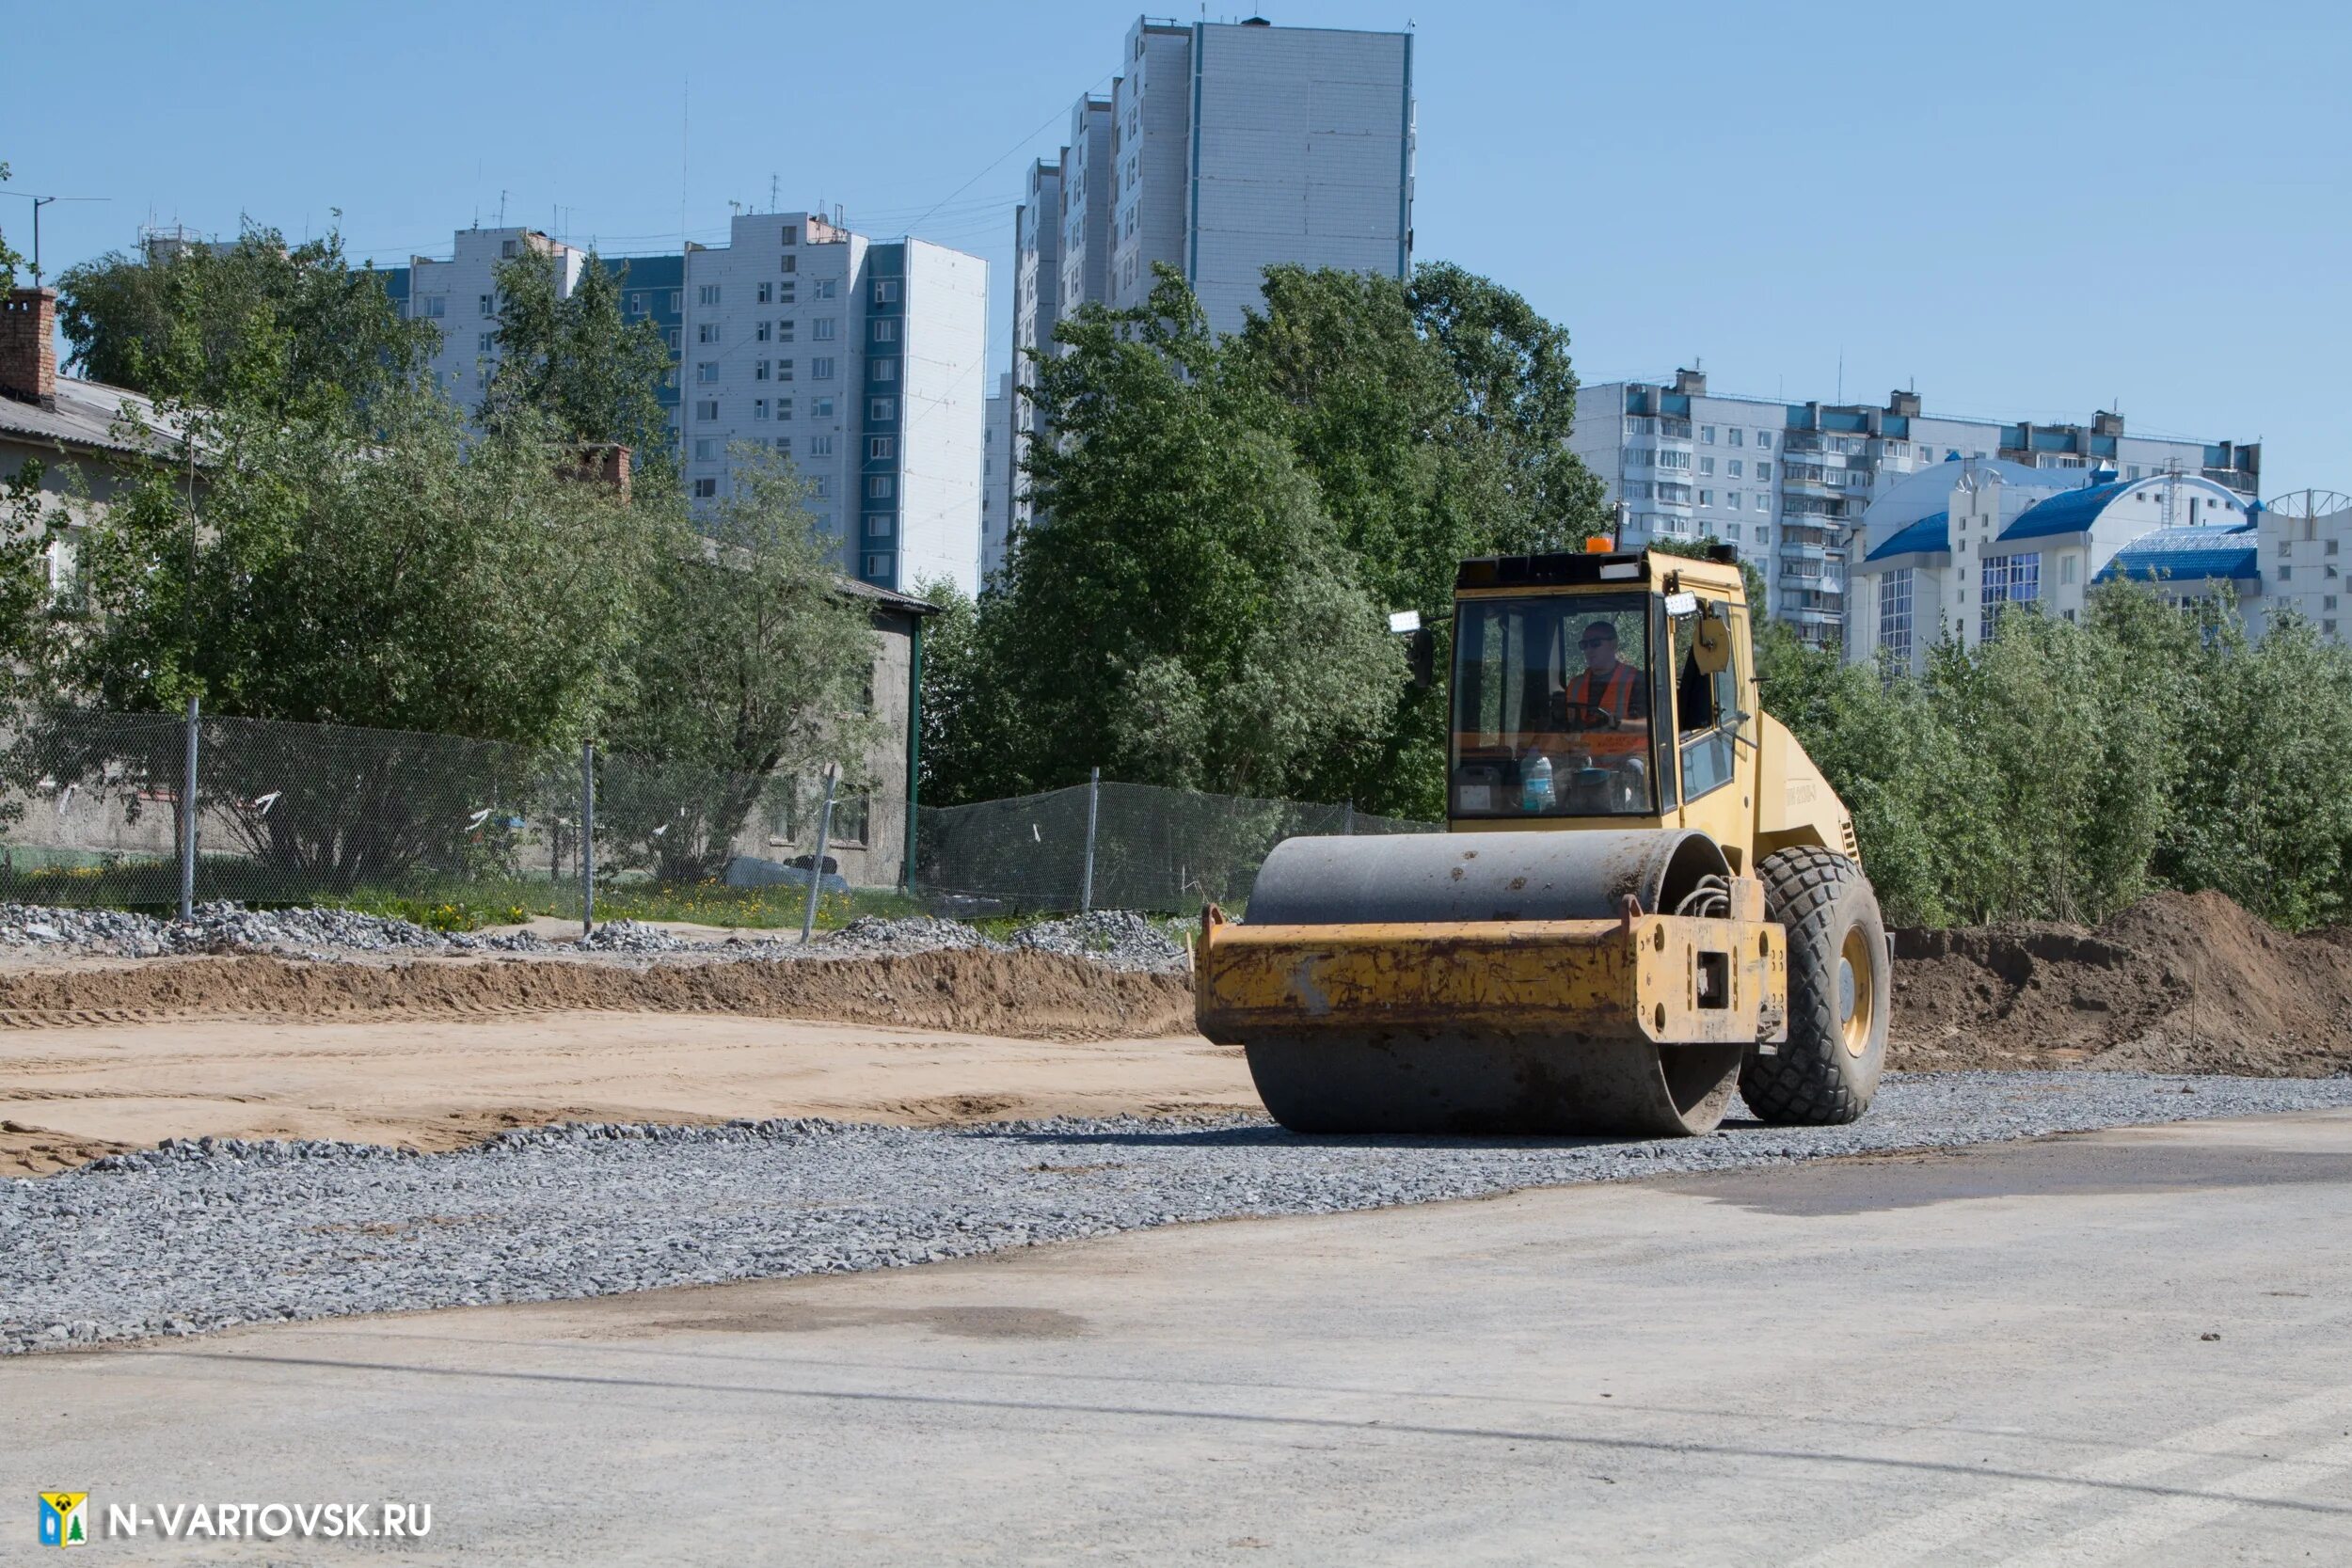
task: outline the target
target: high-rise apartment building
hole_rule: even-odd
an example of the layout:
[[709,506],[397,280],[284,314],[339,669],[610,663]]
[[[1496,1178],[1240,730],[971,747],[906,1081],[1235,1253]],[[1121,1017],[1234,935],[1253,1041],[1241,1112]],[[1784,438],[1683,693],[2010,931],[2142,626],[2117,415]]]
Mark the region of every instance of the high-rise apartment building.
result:
[[[1129,29],[1109,96],[1085,95],[1073,105],[1068,140],[1056,158],[1033,165],[1016,223],[1014,331],[1016,466],[1038,432],[1035,411],[1018,392],[1033,383],[1025,354],[1050,348],[1056,325],[1088,301],[1124,309],[1149,297],[1155,262],[1176,267],[1195,291],[1214,330],[1233,332],[1261,299],[1263,269],[1278,262],[1405,276],[1411,265],[1415,128],[1410,33],[1277,27],[1263,21],[1179,23],[1143,18]],[[1016,532],[1029,512],[1017,489],[1010,522]]]
[[1906,476],[1950,458],[1996,458],[2045,469],[2110,468],[2126,482],[2167,471],[2204,477],[2249,499],[2259,494],[2260,453],[2258,445],[2130,436],[2120,414],[2099,411],[2089,424],[2052,424],[1926,414],[1916,392],[1897,391],[1882,405],[1808,403],[1709,393],[1704,373],[1683,369],[1670,385],[1611,381],[1580,388],[1572,450],[1603,479],[1611,503],[1622,503],[1627,546],[1657,538],[1718,538],[1736,545],[1766,578],[1769,611],[1815,643],[1840,640],[1847,617],[1846,578],[1853,531],[1872,498]]
[[980,577],[983,583],[1003,564],[1012,491],[1010,480],[1013,439],[1011,374],[1004,372],[997,378],[996,388],[986,398],[984,418],[980,546]]
[[[811,512],[840,543],[842,571],[865,582],[902,592],[934,577],[977,591],[981,551],[986,271],[980,259],[919,240],[872,241],[813,213],[737,214],[725,246],[687,245],[681,254],[601,259],[623,277],[623,313],[656,323],[675,357],[661,398],[671,411],[689,494],[698,511],[720,505],[746,444],[788,458],[812,485]],[[420,257],[387,278],[405,313],[442,327],[434,371],[457,403],[475,405],[496,358],[496,265],[527,246],[554,257],[563,295],[576,288],[586,252],[527,230],[460,230],[449,263]]]

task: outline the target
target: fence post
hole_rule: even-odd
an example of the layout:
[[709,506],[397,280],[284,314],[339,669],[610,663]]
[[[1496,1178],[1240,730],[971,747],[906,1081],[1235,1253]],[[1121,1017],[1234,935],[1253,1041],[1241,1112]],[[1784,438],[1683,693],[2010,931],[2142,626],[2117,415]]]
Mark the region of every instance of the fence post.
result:
[[1344,802],[1343,832],[1343,835],[1352,835],[1354,831],[1355,810],[1352,800]]
[[581,806],[580,822],[583,906],[583,937],[594,933],[594,884],[595,749],[593,740],[583,742],[581,761]]
[[196,857],[199,701],[195,695],[187,700],[184,725],[183,777],[180,801],[182,825],[180,853],[179,918],[184,923],[192,920]]
[[1098,766],[1091,770],[1089,786],[1083,880],[1081,894],[1081,912],[1090,912],[1099,810],[1100,769]]
[[809,870],[810,877],[802,934],[803,944],[811,942],[829,843],[830,819],[839,771],[837,764],[828,765],[825,776],[825,787],[816,848]]

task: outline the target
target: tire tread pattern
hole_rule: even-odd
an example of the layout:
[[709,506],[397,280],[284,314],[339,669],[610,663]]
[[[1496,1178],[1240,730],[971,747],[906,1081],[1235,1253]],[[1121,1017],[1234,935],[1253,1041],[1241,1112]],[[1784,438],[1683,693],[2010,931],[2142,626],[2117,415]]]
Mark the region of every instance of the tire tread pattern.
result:
[[[1847,856],[1817,847],[1800,845],[1764,857],[1757,869],[1765,889],[1768,916],[1781,923],[1788,934],[1789,1037],[1774,1056],[1750,1055],[1740,1073],[1740,1093],[1751,1112],[1770,1124],[1842,1125],[1854,1121],[1867,1109],[1872,1094],[1851,1082],[1837,1057],[1844,1054],[1835,963],[1844,931],[1832,928],[1846,892],[1857,883],[1867,886],[1859,864]],[[1821,960],[1806,961],[1807,953],[1823,956]]]

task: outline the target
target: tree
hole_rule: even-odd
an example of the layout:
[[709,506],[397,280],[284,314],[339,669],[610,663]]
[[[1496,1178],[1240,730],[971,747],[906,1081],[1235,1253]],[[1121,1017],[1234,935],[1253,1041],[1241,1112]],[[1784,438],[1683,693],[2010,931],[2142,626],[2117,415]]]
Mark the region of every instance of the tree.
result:
[[60,278],[60,325],[83,375],[155,396],[212,406],[238,404],[311,420],[350,420],[419,375],[438,340],[430,323],[404,321],[375,271],[348,265],[340,233],[291,246],[279,230],[247,224],[235,241],[223,245],[197,245],[150,262],[117,251],[69,269]]
[[526,245],[497,269],[499,357],[482,405],[483,421],[493,426],[522,409],[544,413],[578,442],[625,444],[647,483],[666,483],[675,469],[674,438],[657,389],[671,372],[670,356],[660,330],[649,318],[629,322],[621,309],[628,270],[609,271],[593,249],[585,259],[578,282],[568,295],[560,295],[554,258]]
[[[0,292],[11,291],[16,287],[16,267],[25,264],[25,258],[8,245],[4,231],[0,231]],[[0,183],[6,183],[10,179],[10,167],[5,160],[0,160]]]
[[866,785],[861,767],[882,722],[872,712],[870,683],[877,642],[866,604],[843,589],[831,537],[819,531],[806,505],[809,487],[789,464],[761,446],[737,448],[732,488],[694,532],[675,522],[647,577],[644,628],[628,655],[634,698],[615,710],[604,732],[612,748],[644,762],[607,768],[615,836],[637,846],[663,881],[695,881],[723,872],[739,833],[754,809],[778,790],[795,790],[829,761],[845,765],[847,791]]
[[1036,398],[1057,435],[1031,449],[1028,470],[1041,515],[981,604],[970,711],[978,733],[950,748],[957,770],[943,780],[950,799],[977,799],[1080,782],[1096,764],[1121,780],[1241,794],[1290,794],[1339,753],[1378,748],[1403,667],[1359,566],[1283,434],[1286,413],[1253,375],[1231,374],[1188,288],[1164,268],[1146,308],[1120,313],[1089,307],[1057,331],[1062,353],[1039,358]]

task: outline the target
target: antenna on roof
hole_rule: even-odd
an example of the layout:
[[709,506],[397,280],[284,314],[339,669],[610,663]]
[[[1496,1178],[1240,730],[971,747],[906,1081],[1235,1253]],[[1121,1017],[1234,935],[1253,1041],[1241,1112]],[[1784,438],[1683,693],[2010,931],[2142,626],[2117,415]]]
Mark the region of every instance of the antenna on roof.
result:
[[771,198],[769,209],[771,213],[777,210],[780,187],[780,177],[775,173],[771,171]]

